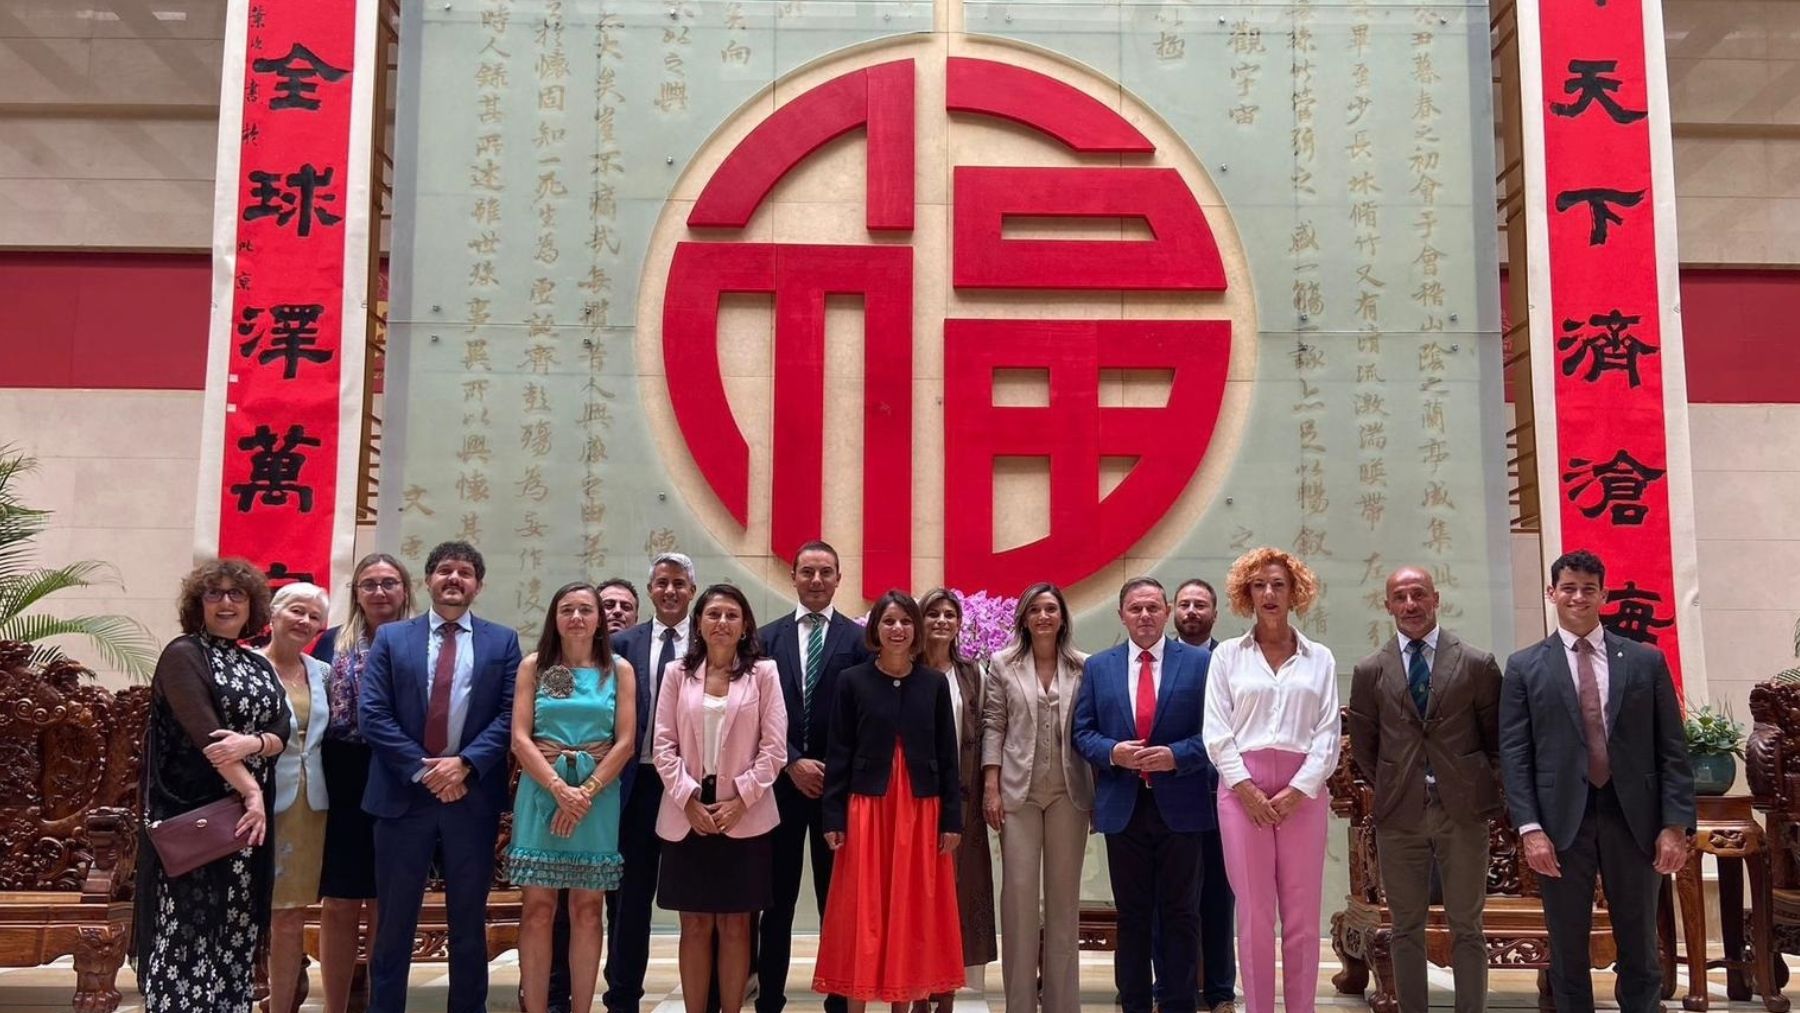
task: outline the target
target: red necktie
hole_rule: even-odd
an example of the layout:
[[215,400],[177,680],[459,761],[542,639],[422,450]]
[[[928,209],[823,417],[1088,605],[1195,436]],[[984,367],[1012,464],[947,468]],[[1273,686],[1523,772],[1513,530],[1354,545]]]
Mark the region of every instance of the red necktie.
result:
[[[1136,704],[1136,729],[1138,741],[1147,743],[1151,733],[1156,707],[1156,694],[1153,676],[1153,656],[1149,650],[1141,650],[1139,658],[1140,665]],[[1140,774],[1147,785],[1150,779],[1149,771]]]
[[424,745],[428,756],[443,756],[448,748],[450,699],[457,652],[457,640],[455,635],[459,628],[456,623],[445,622],[438,629],[441,642],[428,703]]

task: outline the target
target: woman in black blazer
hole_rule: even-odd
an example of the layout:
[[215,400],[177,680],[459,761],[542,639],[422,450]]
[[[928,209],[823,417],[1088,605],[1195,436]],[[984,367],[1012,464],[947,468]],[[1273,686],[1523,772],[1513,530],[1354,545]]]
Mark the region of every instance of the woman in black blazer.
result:
[[817,992],[847,996],[853,1013],[860,1013],[872,999],[903,1009],[909,1002],[957,989],[965,979],[953,862],[962,829],[958,768],[958,749],[949,687],[944,675],[919,663],[923,622],[917,602],[903,592],[892,589],[875,604],[865,631],[865,643],[877,654],[873,661],[844,670],[839,678],[830,733],[822,809],[826,843],[837,853],[813,983]]

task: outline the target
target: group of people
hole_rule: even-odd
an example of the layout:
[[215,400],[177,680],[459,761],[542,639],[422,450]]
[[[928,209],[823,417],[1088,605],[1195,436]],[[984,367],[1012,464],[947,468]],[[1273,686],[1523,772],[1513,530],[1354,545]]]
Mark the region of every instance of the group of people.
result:
[[630,581],[570,582],[552,595],[534,652],[523,654],[515,631],[472,615],[486,567],[474,546],[452,540],[432,549],[424,568],[430,607],[416,615],[407,567],[379,552],[356,565],[346,623],[326,631],[327,592],[307,583],[270,591],[262,574],[239,560],[208,561],[182,583],[181,636],[164,650],[154,677],[144,785],[147,824],[235,793],[243,799],[242,850],[176,877],[142,846],[135,953],[146,1010],[250,1010],[257,961],[266,955],[273,1013],[294,1011],[304,909],[319,900],[326,1009],[345,1011],[364,924],[370,935],[370,1011],[401,1011],[429,870],[441,871],[449,933],[450,1010],[486,1008],[486,911],[503,813],[513,818],[502,873],[521,891],[520,992],[526,1011],[593,1008],[640,1009],[654,904],[680,915],[679,977],[689,1013],[742,1008],[753,980],[759,1012],[784,1008],[795,911],[808,852],[823,923],[812,984],[832,1013],[876,1002],[947,1013],[953,993],[997,954],[988,828],[1000,837],[999,936],[1006,1009],[1077,1011],[1080,878],[1088,833],[1102,833],[1117,916],[1116,1001],[1129,1013],[1232,1010],[1240,966],[1247,1013],[1274,1013],[1278,946],[1285,1008],[1313,1009],[1330,777],[1346,726],[1355,762],[1373,784],[1382,874],[1394,920],[1393,959],[1403,1013],[1426,1010],[1424,931],[1434,866],[1441,876],[1460,1013],[1485,1007],[1487,822],[1505,800],[1543,891],[1559,1010],[1592,1010],[1587,943],[1596,874],[1603,877],[1619,951],[1619,1003],[1629,1013],[1653,1010],[1658,987],[1653,910],[1659,878],[1682,864],[1693,823],[1692,778],[1672,683],[1659,653],[1601,629],[1605,566],[1586,551],[1557,559],[1548,590],[1560,629],[1506,664],[1442,628],[1430,572],[1403,566],[1386,581],[1395,637],[1355,666],[1349,708],[1340,713],[1334,655],[1295,628],[1321,589],[1305,562],[1277,548],[1251,550],[1229,568],[1224,600],[1251,628],[1223,642],[1211,637],[1219,599],[1208,582],[1131,578],[1117,595],[1123,642],[1089,657],[1076,649],[1063,591],[1041,582],[1020,595],[1011,643],[980,667],[961,653],[962,603],[947,589],[883,594],[860,625],[834,607],[841,569],[831,545],[809,541],[792,559],[796,608],[760,627],[745,593],[727,582],[701,588],[689,557],[665,552],[650,563],[646,621]]

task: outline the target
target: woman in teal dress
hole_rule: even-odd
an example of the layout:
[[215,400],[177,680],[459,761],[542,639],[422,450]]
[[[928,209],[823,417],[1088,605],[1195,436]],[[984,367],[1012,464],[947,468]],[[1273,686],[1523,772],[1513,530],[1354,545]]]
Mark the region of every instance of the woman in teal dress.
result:
[[527,1013],[546,1011],[558,890],[569,889],[570,932],[568,958],[573,1009],[586,1010],[592,1006],[601,955],[604,892],[618,887],[624,866],[618,849],[620,798],[617,778],[634,751],[635,677],[628,662],[613,655],[595,589],[582,581],[562,586],[552,598],[537,651],[524,659],[517,675],[512,726],[514,751],[523,773],[517,792],[507,865],[509,880],[521,890],[520,977]]

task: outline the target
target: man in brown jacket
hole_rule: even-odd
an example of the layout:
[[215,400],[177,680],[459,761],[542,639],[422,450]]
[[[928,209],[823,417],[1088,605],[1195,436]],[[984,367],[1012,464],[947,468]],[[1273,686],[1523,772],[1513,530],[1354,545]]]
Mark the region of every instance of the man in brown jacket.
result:
[[1386,608],[1395,621],[1398,635],[1355,666],[1349,708],[1349,731],[1354,762],[1374,786],[1374,818],[1381,875],[1394,921],[1391,950],[1397,996],[1402,1013],[1427,1013],[1425,936],[1433,859],[1439,868],[1445,914],[1451,932],[1456,1013],[1480,1013],[1485,1009],[1487,970],[1482,924],[1488,865],[1488,818],[1500,812],[1498,710],[1502,676],[1492,655],[1464,642],[1438,625],[1439,594],[1428,571],[1402,566],[1386,583]]

